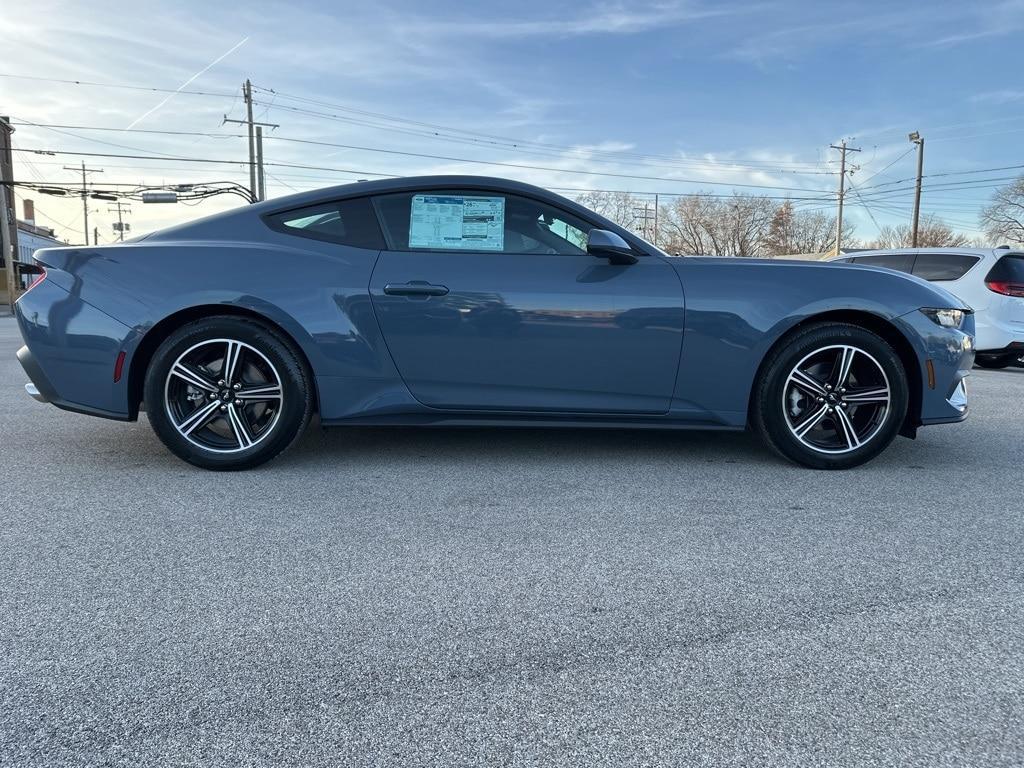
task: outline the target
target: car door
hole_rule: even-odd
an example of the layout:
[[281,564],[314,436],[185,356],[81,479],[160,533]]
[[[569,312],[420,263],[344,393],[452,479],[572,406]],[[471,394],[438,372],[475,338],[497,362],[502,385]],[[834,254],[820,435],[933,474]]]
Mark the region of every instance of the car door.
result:
[[658,255],[640,255],[635,265],[614,265],[586,253],[586,237],[593,224],[539,199],[486,190],[430,190],[389,195],[374,199],[389,244],[378,260],[369,284],[372,303],[389,350],[407,386],[419,401],[436,409],[624,413],[665,413],[669,407],[679,359],[683,329],[683,294],[676,272]]

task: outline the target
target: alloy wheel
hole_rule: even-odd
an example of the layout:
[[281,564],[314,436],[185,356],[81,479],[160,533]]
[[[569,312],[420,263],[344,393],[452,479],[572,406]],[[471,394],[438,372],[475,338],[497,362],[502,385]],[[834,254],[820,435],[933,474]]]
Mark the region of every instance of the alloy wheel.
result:
[[283,403],[282,379],[272,363],[256,348],[235,339],[220,338],[204,341],[189,348],[176,359],[167,376],[164,389],[166,411],[173,425],[185,439],[203,449],[219,453],[232,453],[249,450],[271,435],[280,416]]
[[888,377],[879,362],[865,350],[851,345],[831,345],[817,349],[800,360],[788,375],[783,390],[783,408],[788,428],[796,439],[814,451],[831,454],[849,453],[866,446],[882,428],[889,412],[892,394]]

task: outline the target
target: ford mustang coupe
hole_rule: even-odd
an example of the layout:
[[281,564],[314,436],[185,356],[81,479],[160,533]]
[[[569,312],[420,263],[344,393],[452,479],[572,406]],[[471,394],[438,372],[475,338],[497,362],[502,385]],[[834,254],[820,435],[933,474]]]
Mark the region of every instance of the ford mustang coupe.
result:
[[734,258],[673,257],[575,202],[527,184],[469,176],[438,176],[365,182],[285,197],[212,216],[114,246],[54,248],[37,251],[38,279],[16,304],[24,345],[17,354],[29,378],[28,394],[67,410],[131,422],[143,408],[157,436],[183,460],[212,470],[253,468],[281,453],[300,436],[315,411],[324,425],[475,425],[755,430],[776,453],[811,468],[834,469],[859,465],[880,453],[899,434],[913,438],[920,425],[962,421],[967,415],[965,379],[974,359],[971,310],[951,294],[912,276],[874,267]]

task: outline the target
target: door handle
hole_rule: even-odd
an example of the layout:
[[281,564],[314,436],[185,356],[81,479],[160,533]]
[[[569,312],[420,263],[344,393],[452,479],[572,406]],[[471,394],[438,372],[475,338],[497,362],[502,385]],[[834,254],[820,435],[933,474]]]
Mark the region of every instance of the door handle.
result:
[[448,287],[441,285],[437,285],[431,284],[425,281],[411,281],[404,284],[397,284],[389,283],[384,286],[384,293],[388,295],[397,296],[421,297],[442,296],[447,295],[449,291]]

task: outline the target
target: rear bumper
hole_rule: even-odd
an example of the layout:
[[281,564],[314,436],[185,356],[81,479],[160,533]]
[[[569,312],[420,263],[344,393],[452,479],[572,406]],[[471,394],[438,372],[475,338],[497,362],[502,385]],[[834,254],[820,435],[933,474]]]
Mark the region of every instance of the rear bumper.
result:
[[47,279],[22,296],[15,305],[18,324],[25,344],[16,354],[32,385],[25,390],[34,399],[52,404],[65,410],[118,420],[130,420],[126,381],[114,382],[113,375],[115,360],[132,336],[132,330]]
[[24,385],[26,393],[38,402],[51,404],[63,410],[117,420],[129,421],[128,415],[66,400],[58,394],[27,346],[22,346],[16,354],[17,358],[31,381]]
[[1024,353],[1024,322],[1001,319],[996,312],[986,311],[979,314],[977,320],[977,329],[976,338],[978,352],[988,354],[996,354],[1011,347],[1019,345]]
[[1002,348],[996,349],[987,349],[979,352],[978,355],[993,356],[1002,356],[1007,355],[1024,356],[1024,341],[1013,342]]

